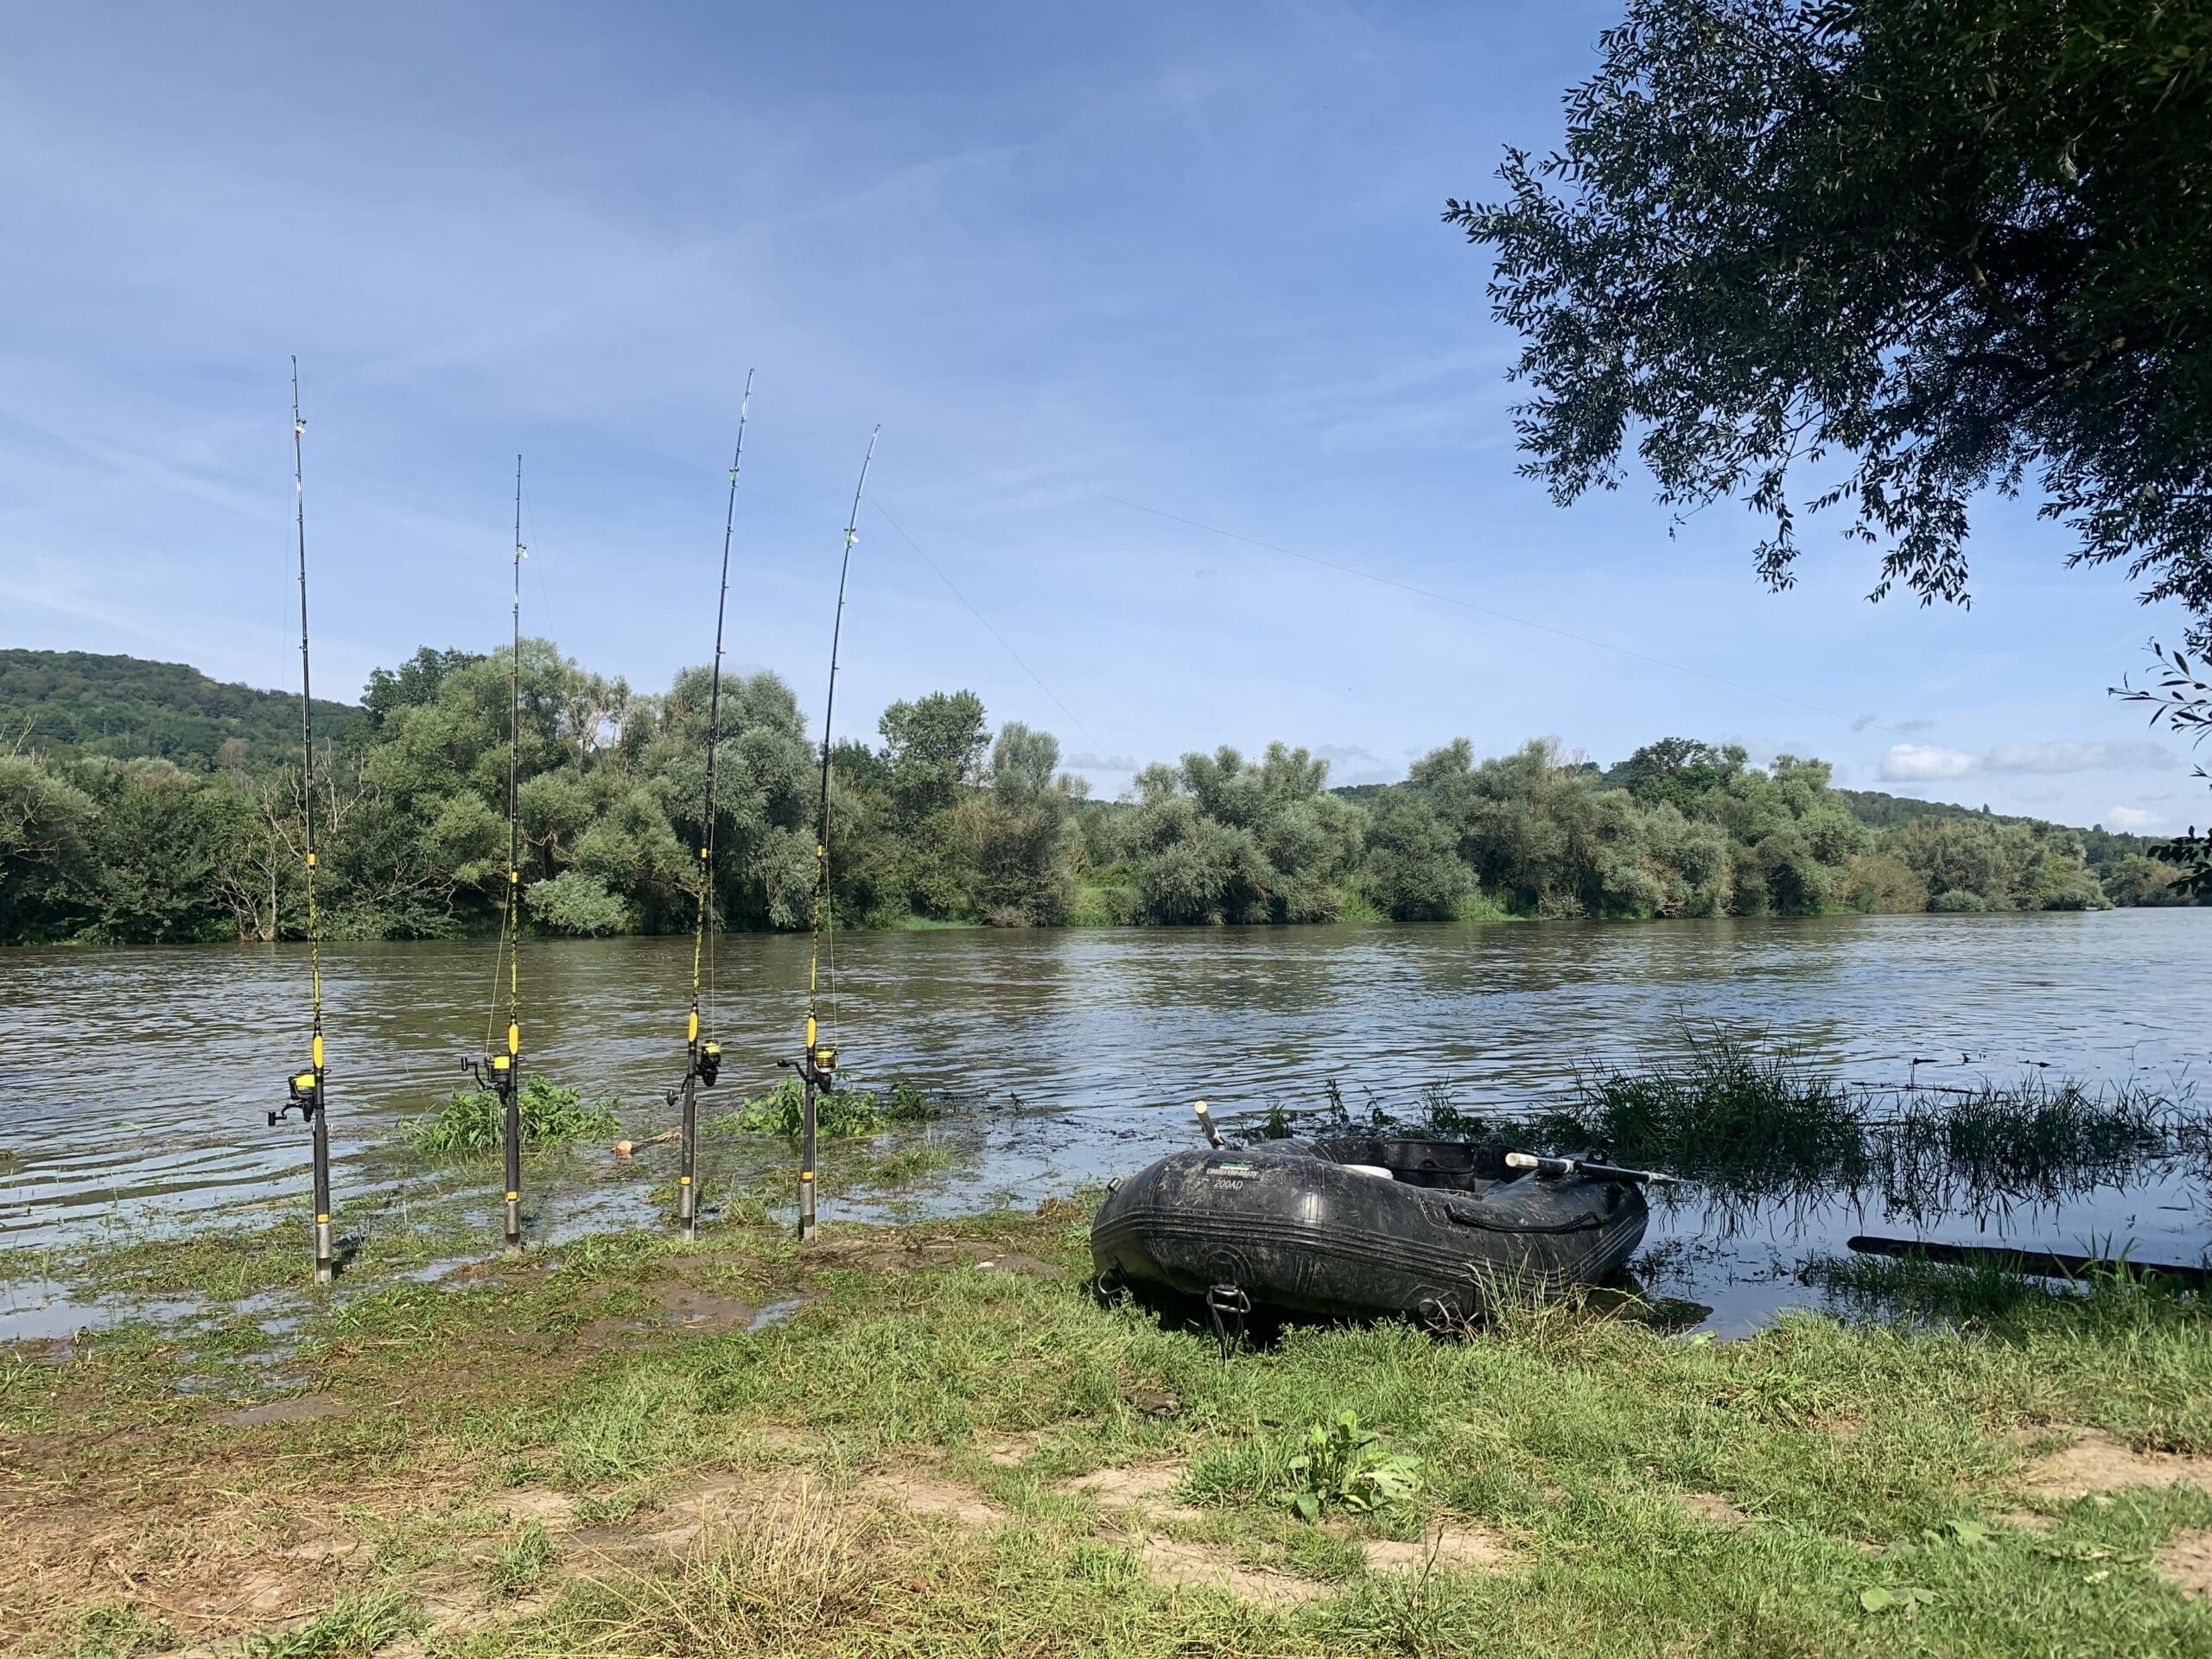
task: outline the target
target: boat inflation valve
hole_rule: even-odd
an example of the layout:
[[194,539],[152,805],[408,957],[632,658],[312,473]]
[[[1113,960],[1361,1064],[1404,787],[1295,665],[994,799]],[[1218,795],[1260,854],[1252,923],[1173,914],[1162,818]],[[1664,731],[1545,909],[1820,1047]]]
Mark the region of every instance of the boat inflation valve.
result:
[[1206,1296],[1206,1308],[1220,1347],[1222,1361],[1225,1363],[1243,1337],[1245,1319],[1251,1310],[1250,1296],[1240,1287],[1234,1284],[1217,1284],[1209,1287]]
[[303,1123],[313,1123],[321,1106],[321,1084],[319,1074],[311,1069],[291,1075],[288,1079],[289,1099],[283,1107],[266,1112],[268,1124],[272,1127],[295,1109],[300,1111]]

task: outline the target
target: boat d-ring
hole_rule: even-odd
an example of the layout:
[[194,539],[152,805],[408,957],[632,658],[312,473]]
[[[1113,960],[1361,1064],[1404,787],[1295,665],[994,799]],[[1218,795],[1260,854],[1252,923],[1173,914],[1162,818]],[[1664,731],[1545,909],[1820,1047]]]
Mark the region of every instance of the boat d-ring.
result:
[[1223,1363],[1227,1363],[1233,1349],[1243,1338],[1245,1319],[1251,1310],[1250,1296],[1240,1287],[1233,1283],[1210,1285],[1206,1297],[1206,1307],[1219,1344]]

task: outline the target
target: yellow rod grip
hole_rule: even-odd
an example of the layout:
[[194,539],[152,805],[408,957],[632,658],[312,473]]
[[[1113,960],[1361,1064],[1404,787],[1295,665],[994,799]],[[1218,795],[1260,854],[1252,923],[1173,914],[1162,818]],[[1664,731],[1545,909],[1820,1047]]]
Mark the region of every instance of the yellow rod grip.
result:
[[311,1045],[312,1064],[315,1069],[319,1071],[324,1068],[324,1039],[319,1032],[313,1036]]
[[519,1024],[512,1020],[507,1029],[507,1052],[511,1057],[519,1054]]
[[817,1032],[816,1017],[810,1013],[805,1021],[805,1041],[807,1048],[811,1051],[816,1045]]
[[688,1019],[687,1042],[696,1042],[699,1033],[699,1019],[697,1012],[693,1010]]

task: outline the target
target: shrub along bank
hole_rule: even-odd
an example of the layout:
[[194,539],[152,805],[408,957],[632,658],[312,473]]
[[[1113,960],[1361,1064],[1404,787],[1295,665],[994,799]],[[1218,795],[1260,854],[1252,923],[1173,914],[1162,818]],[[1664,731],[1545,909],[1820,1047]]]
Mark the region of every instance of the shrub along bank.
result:
[[[1528,917],[1654,918],[1863,912],[2076,909],[2173,900],[2172,874],[2140,839],[1837,791],[1824,762],[1785,756],[1754,767],[1740,748],[1668,738],[1607,770],[1541,741],[1479,762],[1464,738],[1431,753],[1389,788],[1331,791],[1325,760],[1277,742],[1255,759],[1226,747],[1144,768],[1122,801],[1090,801],[1051,734],[1011,721],[992,732],[981,700],[963,690],[893,703],[874,742],[837,743],[831,793],[833,909],[842,925],[1280,923]],[[86,730],[86,719],[33,723],[31,748],[0,758],[0,942],[179,942],[297,938],[303,928],[302,776],[262,731],[204,753],[170,741],[168,724],[143,716],[147,754],[131,753],[130,702],[107,703],[98,745],[37,736]],[[495,929],[505,881],[508,658],[425,649],[397,671],[381,671],[317,768],[322,906],[334,935],[365,938],[437,938]],[[525,920],[542,934],[683,931],[694,918],[707,715],[707,672],[685,669],[664,694],[645,695],[526,639],[521,652],[521,840]],[[791,688],[766,673],[725,681],[718,753],[717,909],[734,930],[804,927],[813,889],[814,748]],[[65,683],[95,696],[86,670]]]

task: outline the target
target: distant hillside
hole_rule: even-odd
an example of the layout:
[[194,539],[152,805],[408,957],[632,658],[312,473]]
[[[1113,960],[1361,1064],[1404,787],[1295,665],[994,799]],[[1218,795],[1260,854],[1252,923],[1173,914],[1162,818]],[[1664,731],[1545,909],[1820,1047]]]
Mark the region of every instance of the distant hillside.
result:
[[[154,756],[199,770],[218,766],[226,741],[238,739],[250,765],[277,761],[297,752],[301,712],[297,695],[215,682],[190,666],[118,655],[0,649],[0,754],[16,747],[61,755]],[[337,740],[367,720],[359,706],[315,699],[317,737]]]
[[[1876,829],[1895,829],[1918,819],[1979,819],[1998,823],[2014,823],[2039,825],[2049,821],[2019,815],[2006,815],[1945,802],[1897,797],[1879,791],[1831,788],[1831,796],[1853,817]],[[2096,829],[2078,829],[2089,865],[2099,869],[2122,857],[2150,854],[2158,839]],[[1389,786],[1371,784],[1335,787],[1330,792],[1338,797],[1371,807]]]

